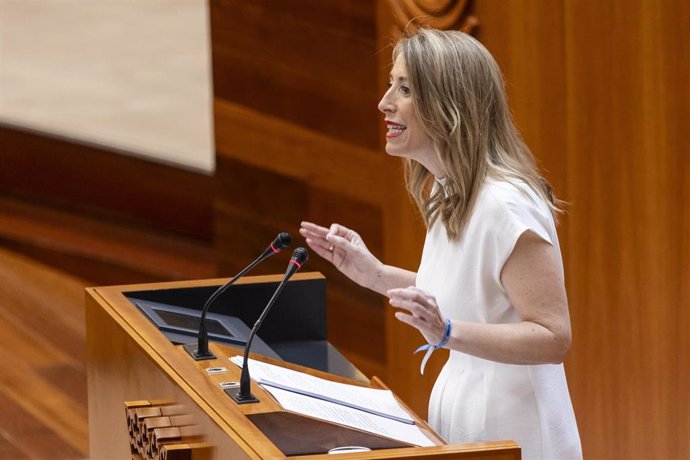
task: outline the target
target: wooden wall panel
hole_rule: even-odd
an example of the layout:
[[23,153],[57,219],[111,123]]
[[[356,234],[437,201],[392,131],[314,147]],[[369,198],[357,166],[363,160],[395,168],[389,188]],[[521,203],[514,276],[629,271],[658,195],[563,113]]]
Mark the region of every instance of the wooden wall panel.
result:
[[375,114],[371,110],[363,111],[362,107],[375,107],[377,99],[373,86],[375,55],[375,23],[369,2],[325,2],[317,0],[280,2],[270,1],[247,2],[240,0],[219,0],[211,4],[214,94],[216,98],[232,101],[265,113],[271,114],[353,144],[369,147],[377,147],[377,134],[374,121]]
[[[690,108],[683,80],[688,73],[690,8],[683,1],[667,0],[659,2],[525,1],[486,0],[475,2],[473,13],[480,22],[476,35],[493,52],[506,77],[510,102],[520,129],[561,197],[569,202],[559,230],[564,257],[575,343],[566,365],[586,458],[688,458],[688,393],[690,372],[688,323],[690,259],[688,255],[688,179],[690,172],[683,135]],[[397,381],[412,372],[411,366],[396,362],[406,356],[409,346],[390,337],[389,379]],[[388,332],[398,338],[402,333],[394,328]],[[406,217],[411,226],[415,216]]]
[[90,215],[78,215],[72,211],[56,208],[6,196],[0,193],[0,246],[7,248],[81,278],[93,285],[123,284],[150,281],[213,278],[217,275],[214,252],[210,246],[156,230],[138,228],[128,223],[104,221]]
[[[220,183],[217,204],[216,230],[218,235],[216,246],[219,256],[221,273],[235,273],[256,257],[279,231],[287,231],[293,235],[293,248],[305,244],[297,231],[302,220],[346,222],[354,228],[358,228],[373,252],[381,254],[380,212],[377,208],[313,186],[305,182],[219,156],[218,175],[229,180]],[[328,280],[328,317],[329,339],[368,375],[381,375],[385,370],[385,336],[383,332],[383,313],[381,297],[356,286],[320,257],[312,255],[304,270],[324,272]],[[288,254],[270,259],[254,270],[253,274],[272,274],[285,272]]]
[[[688,73],[690,7],[678,0],[618,2],[529,0],[486,0],[469,2],[479,25],[474,34],[490,49],[503,69],[516,122],[559,196],[569,203],[559,226],[575,343],[566,365],[586,458],[681,458],[690,456],[687,389],[690,385],[688,362],[690,315],[690,214],[685,210],[690,199],[690,176],[684,138],[690,107],[683,82]],[[360,3],[347,7],[335,1],[313,10],[298,2],[260,19],[257,12],[268,7],[262,3],[250,6],[224,2],[211,13],[223,46],[214,46],[217,154],[228,169],[219,172],[219,182],[250,180],[240,175],[263,178],[268,190],[302,202],[289,205],[279,219],[268,218],[265,198],[244,196],[241,207],[226,190],[215,203],[222,221],[216,231],[219,247],[230,249],[234,243],[224,236],[243,230],[237,223],[265,239],[279,220],[293,228],[305,217],[324,223],[342,218],[376,243],[385,262],[416,270],[425,232],[418,215],[404,192],[400,161],[383,155],[383,126],[374,106],[385,85],[390,61],[389,43],[396,26],[391,0],[380,0],[367,12]],[[315,266],[326,273],[334,288],[329,301],[338,322],[331,332],[338,346],[354,351],[358,343],[357,330],[375,336],[373,328],[361,329],[356,317],[371,318],[385,329],[385,353],[374,357],[374,367],[384,368],[386,381],[418,412],[425,413],[428,391],[443,357],[432,364],[432,375],[422,378],[411,352],[421,339],[417,333],[397,323],[381,298],[361,299],[364,312],[339,307],[362,291],[330,271],[326,264],[315,261]],[[246,15],[254,30],[251,42],[233,50],[232,13]],[[345,47],[342,61],[335,63],[323,53],[328,43]],[[359,87],[358,96],[343,90],[347,77]],[[364,53],[356,71],[339,73],[354,66],[356,53]],[[352,38],[353,31],[366,34],[367,46]],[[359,349],[351,354],[362,362],[369,350]],[[328,80],[323,87],[314,86],[313,74]],[[312,68],[311,56],[323,60],[321,69]],[[314,21],[325,30],[323,36],[312,33]],[[372,19],[377,24],[373,39],[367,32]],[[368,207],[361,217],[347,210]],[[354,43],[332,38],[334,30]],[[331,96],[333,104],[323,111],[323,102]],[[331,157],[320,156],[323,151],[338,151]],[[300,37],[280,40],[292,31]],[[335,19],[332,8],[345,8]]]
[[0,125],[0,190],[54,205],[72,207],[78,212],[100,215],[105,218],[131,220],[138,224],[151,226],[207,241],[212,240],[212,205],[213,181],[211,177],[174,167],[122,155],[106,147],[87,144],[30,131],[26,131]]
[[682,94],[687,94],[687,77],[690,73],[690,39],[688,28],[690,21],[690,5],[685,2],[666,4],[660,10],[660,19],[655,26],[663,31],[659,45],[665,51],[662,56],[663,80],[660,90],[663,95],[663,105],[667,123],[663,129],[663,141],[668,162],[667,167],[668,196],[662,199],[667,202],[665,218],[672,224],[667,226],[668,248],[664,255],[670,268],[666,272],[670,277],[668,285],[663,287],[669,290],[669,304],[664,306],[670,313],[668,332],[664,331],[662,337],[669,337],[667,365],[671,371],[666,373],[667,379],[664,383],[669,385],[669,398],[671,402],[673,418],[667,435],[671,446],[668,451],[684,456],[690,456],[690,441],[686,434],[690,432],[690,398],[687,393],[690,386],[690,367],[687,352],[690,348],[690,250],[690,169],[688,157],[688,135],[687,122],[690,118],[690,102]]
[[[297,231],[301,220],[309,220],[326,225],[341,222],[359,231],[374,252],[382,253],[382,198],[386,194],[385,161],[378,147],[376,63],[376,21],[373,4],[365,1],[349,2],[295,1],[282,2],[225,0],[211,3],[211,9],[218,192],[216,199],[216,247],[221,255],[221,270],[231,273],[241,269],[280,231],[289,231],[295,238],[294,246],[305,245]],[[365,373],[385,376],[386,348],[383,301],[381,297],[359,288],[314,254],[305,269],[322,271],[328,278],[329,339]],[[257,269],[257,273],[276,273],[285,271],[286,257],[277,257]]]
[[214,179],[209,176],[123,155],[109,148],[0,125],[0,245],[77,276],[94,284],[122,284],[134,282],[171,280],[215,277],[217,273],[212,246]]
[[356,146],[313,130],[304,128],[292,122],[221,99],[215,99],[216,148],[218,156],[261,168],[360,201],[376,205],[380,204],[386,188],[381,176],[386,162],[385,157],[375,150]]
[[480,23],[474,34],[493,54],[504,75],[510,105],[523,138],[534,154],[558,195],[566,195],[567,164],[565,160],[567,143],[567,132],[563,121],[566,116],[566,81],[564,24],[563,5],[557,1],[546,4],[542,0],[500,1],[476,1],[473,10]]
[[587,454],[602,457],[658,458],[683,458],[690,455],[687,437],[689,401],[686,390],[677,385],[690,373],[689,361],[676,358],[690,350],[690,337],[677,326],[687,320],[688,299],[680,294],[687,283],[689,259],[679,251],[687,237],[682,228],[688,197],[684,182],[689,166],[681,139],[690,106],[687,91],[680,79],[688,73],[688,7],[685,2],[668,0],[660,2],[634,1],[623,4],[592,2],[565,2],[568,82],[568,197],[572,202],[567,243],[569,286],[577,344],[571,356],[571,380]]
[[[254,259],[280,231],[287,231],[295,237],[300,220],[306,213],[308,198],[308,185],[298,180],[276,174],[266,170],[229,159],[218,157],[217,166],[217,175],[225,180],[219,181],[218,194],[216,201],[216,247],[220,254],[221,270],[237,271]],[[275,256],[256,268],[257,274],[265,274],[283,272],[287,261]]]

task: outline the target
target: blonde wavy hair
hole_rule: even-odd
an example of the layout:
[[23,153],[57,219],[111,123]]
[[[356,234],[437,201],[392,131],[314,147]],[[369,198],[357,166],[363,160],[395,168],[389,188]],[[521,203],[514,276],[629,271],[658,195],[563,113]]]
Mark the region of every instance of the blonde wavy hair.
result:
[[402,55],[405,59],[408,82],[412,89],[414,109],[424,129],[432,140],[436,155],[445,173],[445,186],[433,188],[433,175],[417,161],[405,159],[405,178],[408,191],[417,204],[428,228],[440,217],[450,240],[459,238],[468,219],[480,187],[487,177],[505,180],[523,181],[548,204],[555,218],[561,210],[561,202],[556,199],[548,182],[540,175],[533,156],[522,140],[514,124],[508,107],[503,78],[497,64],[486,48],[474,38],[462,32],[420,28],[415,32],[402,38],[393,49],[393,60]]

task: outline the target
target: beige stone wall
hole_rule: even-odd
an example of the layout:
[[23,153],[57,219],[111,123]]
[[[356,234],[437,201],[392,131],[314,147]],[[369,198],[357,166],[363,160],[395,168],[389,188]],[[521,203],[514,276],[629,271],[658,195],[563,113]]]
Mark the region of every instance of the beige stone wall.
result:
[[0,0],[0,122],[112,147],[140,156],[197,170],[211,172],[214,167],[208,9],[206,0]]

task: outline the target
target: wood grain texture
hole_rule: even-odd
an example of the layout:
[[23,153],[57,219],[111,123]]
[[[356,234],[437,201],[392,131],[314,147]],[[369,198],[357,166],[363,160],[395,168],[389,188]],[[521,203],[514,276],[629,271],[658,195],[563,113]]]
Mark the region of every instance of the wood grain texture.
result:
[[436,0],[432,1],[422,0],[389,0],[388,5],[399,29],[404,30],[412,24],[441,29],[464,30],[476,26],[477,19],[470,14],[470,7],[471,1],[465,0]]
[[566,117],[566,68],[565,63],[564,8],[561,2],[549,2],[548,7],[538,0],[502,2],[500,6],[495,2],[476,2],[473,11],[479,17],[485,17],[489,22],[479,26],[474,35],[490,50],[502,70],[509,98],[509,103],[519,130],[525,141],[534,154],[542,171],[550,182],[558,196],[566,193],[567,165],[565,154],[567,146],[567,131],[564,121]]
[[0,194],[0,245],[88,281],[93,284],[116,284],[134,282],[214,277],[217,273],[215,258],[211,245],[201,241],[115,219],[106,220],[98,216],[76,213],[70,208],[59,208]]
[[[685,2],[669,0],[660,2],[633,1],[622,5],[597,3],[597,13],[591,10],[595,2],[565,2],[568,84],[568,199],[572,200],[566,249],[575,343],[571,359],[573,398],[578,412],[586,455],[595,457],[662,458],[682,458],[690,455],[690,443],[687,438],[689,404],[686,385],[690,367],[688,360],[677,358],[690,348],[690,336],[678,327],[687,326],[688,297],[683,295],[690,259],[680,251],[688,237],[683,231],[688,199],[687,180],[688,162],[681,152],[686,148],[681,136],[690,107],[682,79],[687,73],[690,10]],[[586,24],[588,35],[580,32]]]
[[[690,10],[681,0],[616,2],[529,0],[484,0],[473,4],[481,25],[476,34],[498,59],[506,78],[510,101],[519,127],[561,197],[570,203],[559,229],[564,256],[575,345],[566,365],[586,458],[684,458],[690,456],[688,407],[690,306],[690,215],[690,170],[685,153],[690,105],[685,91],[688,69]],[[403,188],[400,162],[383,154],[383,127],[375,107],[389,72],[389,41],[395,27],[388,2],[283,2],[272,12],[270,3],[229,1],[211,2],[214,37],[222,41],[214,49],[219,191],[165,174],[152,184],[146,182],[158,169],[120,167],[118,159],[103,159],[88,148],[75,153],[66,147],[50,145],[32,135],[0,130],[0,185],[8,192],[90,215],[90,220],[45,217],[41,224],[27,226],[31,216],[6,207],[0,235],[4,243],[80,274],[94,268],[80,250],[97,251],[107,235],[107,226],[88,227],[104,216],[109,223],[122,219],[184,234],[214,245],[224,273],[235,273],[280,230],[295,232],[302,218],[324,223],[338,221],[355,227],[383,261],[416,270],[425,231]],[[419,334],[397,323],[381,298],[367,294],[315,259],[309,265],[326,273],[329,283],[329,329],[334,341],[367,375],[381,375],[415,410],[423,414],[433,375],[420,379],[417,360],[409,355],[419,342]],[[51,379],[72,365],[58,352],[37,374]],[[109,247],[124,256],[152,241],[141,235]],[[154,265],[171,259],[142,257],[141,281],[160,274]],[[119,263],[101,277],[117,279],[133,268]],[[260,270],[283,272],[285,263],[275,259]],[[20,330],[9,330],[5,340],[13,342],[27,336]],[[16,457],[33,456],[10,445],[0,447]],[[79,341],[65,340],[67,350],[79,350]],[[21,353],[35,357],[42,354],[30,346]],[[48,228],[62,219],[68,225],[60,230]],[[80,244],[93,227],[98,235]],[[170,251],[183,254],[185,246],[171,246]],[[282,198],[280,208],[272,207],[274,197]],[[18,405],[12,413],[32,413]],[[190,258],[185,274],[196,270]],[[187,196],[188,187],[204,192]],[[165,241],[154,247],[165,252]]]
[[[219,156],[218,162],[219,186],[218,201],[216,207],[216,226],[220,268],[222,273],[235,273],[256,257],[258,252],[270,242],[278,230],[287,231],[295,236],[294,246],[305,244],[298,236],[299,223],[303,220],[321,221],[328,226],[332,222],[346,222],[361,233],[374,253],[381,254],[381,216],[378,208],[311,185],[306,182]],[[331,265],[313,254],[308,263],[309,270],[316,270],[325,274],[328,280],[328,339],[365,373],[381,375],[385,372],[385,336],[382,332],[383,312],[381,297],[364,289],[358,288]],[[285,270],[286,259],[277,257],[266,261],[252,273],[279,273]],[[367,341],[360,340],[361,336],[370,337]]]
[[0,191],[23,196],[55,205],[72,207],[75,212],[94,214],[104,218],[128,219],[142,225],[153,226],[164,231],[170,231],[207,241],[212,240],[212,203],[213,181],[209,176],[135,158],[109,149],[0,125]]
[[375,107],[377,96],[370,84],[374,76],[375,50],[375,25],[368,2],[321,2],[317,0],[280,2],[260,1],[222,0],[211,3],[211,20],[214,92],[215,98],[235,102],[259,111],[279,117],[356,145],[374,149],[377,143],[374,113],[361,111],[362,106]]
[[[371,204],[380,204],[386,188],[380,176],[385,165],[383,157],[378,151],[360,147],[314,130],[304,128],[291,121],[284,121],[268,113],[261,113],[238,104],[215,99],[216,147],[218,156],[235,160],[298,180],[326,190]],[[255,193],[261,191],[253,189],[245,191]]]
[[[374,5],[367,2],[246,2],[225,0],[211,3],[211,20],[214,76],[216,161],[218,190],[215,202],[215,244],[223,273],[237,273],[279,231],[288,231],[295,235],[295,245],[305,245],[297,233],[301,221],[308,220],[326,225],[336,222],[343,223],[361,233],[374,253],[382,254],[383,201],[388,192],[386,176],[387,160],[378,149],[378,103],[376,22]],[[322,271],[328,278],[328,325],[330,341],[365,373],[385,375],[386,357],[383,298],[355,286],[331,266],[314,255],[308,263],[310,269]],[[257,268],[257,273],[284,272],[284,262],[276,258]]]
[[[566,269],[574,342],[566,367],[586,458],[684,458],[689,456],[687,390],[690,376],[688,322],[690,259],[688,255],[688,179],[690,172],[683,135],[690,108],[683,81],[687,72],[689,6],[679,1],[609,3],[489,0],[476,3],[474,13],[482,23],[476,34],[494,54],[504,72],[511,105],[520,128],[559,195],[569,203],[559,231]],[[400,330],[389,328],[389,352],[403,360],[407,346]],[[412,370],[410,365],[389,362],[389,380],[406,379]],[[401,265],[414,263],[415,254],[401,254]],[[416,218],[399,213],[400,218],[412,224]],[[386,13],[379,14],[379,24],[385,25]]]
[[6,250],[0,250],[0,386],[0,406],[4,410],[0,423],[0,458],[25,459],[79,459],[88,456],[88,442],[84,340],[83,282]]

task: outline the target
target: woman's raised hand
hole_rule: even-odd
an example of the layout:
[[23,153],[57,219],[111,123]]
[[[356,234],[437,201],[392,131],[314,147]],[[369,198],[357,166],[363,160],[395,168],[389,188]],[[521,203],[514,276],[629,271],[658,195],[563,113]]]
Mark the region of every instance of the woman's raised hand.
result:
[[329,261],[340,271],[352,280],[362,286],[371,288],[381,270],[381,262],[371,254],[360,236],[354,231],[338,224],[333,224],[328,228],[309,222],[301,222],[300,234],[306,239],[307,245],[320,256]]

